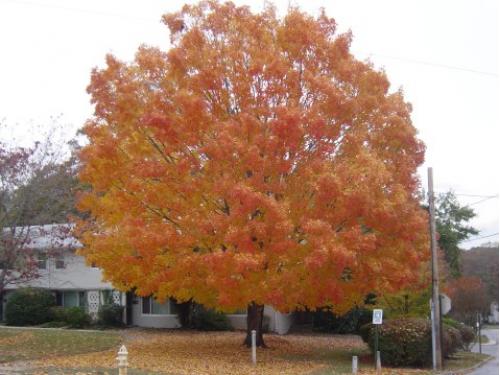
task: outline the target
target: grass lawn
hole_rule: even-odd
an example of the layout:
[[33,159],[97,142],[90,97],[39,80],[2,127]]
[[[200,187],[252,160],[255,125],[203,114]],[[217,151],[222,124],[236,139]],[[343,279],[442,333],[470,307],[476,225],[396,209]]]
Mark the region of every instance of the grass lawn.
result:
[[[207,333],[190,331],[130,329],[120,331],[84,332],[65,330],[23,330],[0,328],[0,361],[30,360],[28,370],[23,370],[22,374],[32,374],[67,375],[82,374],[107,375],[116,374],[116,356],[119,345],[124,342],[129,352],[129,375],[163,374],[170,375],[281,374],[327,375],[336,374],[350,374],[352,355],[358,355],[360,374],[374,374],[373,359],[366,346],[358,336],[344,335],[300,334],[281,336],[271,334],[264,336],[269,349],[257,349],[257,367],[252,366],[250,362],[250,350],[241,345],[244,337],[243,332],[213,332]],[[465,353],[447,362],[447,368],[452,369],[469,367],[486,357],[479,358],[471,353]],[[431,374],[430,370],[408,369],[384,369],[383,374]]]
[[118,347],[121,338],[119,334],[108,332],[90,332],[66,330],[50,330],[20,329],[0,328],[0,363],[5,362],[27,360],[32,360],[42,358],[50,358],[60,356],[65,356],[98,351],[104,351],[109,349]]
[[446,369],[447,370],[451,371],[470,368],[482,361],[491,356],[485,354],[481,354],[473,352],[459,352],[455,354],[450,359],[446,360],[444,364]]

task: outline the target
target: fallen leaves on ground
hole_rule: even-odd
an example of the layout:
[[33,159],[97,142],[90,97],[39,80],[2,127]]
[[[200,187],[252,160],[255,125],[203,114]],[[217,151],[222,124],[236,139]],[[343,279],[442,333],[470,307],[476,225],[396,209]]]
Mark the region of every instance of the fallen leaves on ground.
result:
[[29,331],[28,331],[17,334],[14,332],[8,332],[13,334],[9,335],[5,335],[4,337],[0,337],[0,347],[4,347],[3,346],[7,347],[13,345],[21,344],[27,341],[29,341],[33,339],[33,333]]
[[[223,374],[294,374],[306,373],[325,366],[324,358],[316,358],[319,351],[347,350],[364,349],[364,345],[357,336],[343,336],[293,335],[285,336],[269,335],[265,338],[269,349],[258,349],[257,353],[258,363],[256,367],[252,366],[250,359],[250,350],[242,345],[244,335],[240,332],[220,332],[214,333],[144,330],[125,330],[123,335],[129,354],[129,367],[170,374],[198,374],[202,375]],[[86,367],[91,365],[103,367],[116,367],[116,349],[103,352],[54,358],[37,364],[49,366]]]
[[111,332],[102,332],[48,329],[22,329],[0,328],[0,363],[5,362],[26,361],[38,359],[47,359],[52,357],[67,356],[83,353],[94,352],[108,350],[117,346],[121,339],[121,335]]

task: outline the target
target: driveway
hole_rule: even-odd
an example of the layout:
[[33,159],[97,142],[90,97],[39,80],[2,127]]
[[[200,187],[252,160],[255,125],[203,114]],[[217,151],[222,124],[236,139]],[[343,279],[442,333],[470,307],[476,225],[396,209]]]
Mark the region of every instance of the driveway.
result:
[[[489,361],[484,365],[470,373],[472,375],[499,375],[499,345],[498,341],[499,337],[498,333],[499,333],[498,329],[486,329],[481,331],[489,338],[491,344],[482,345],[482,353],[488,354],[494,356],[495,358]],[[475,345],[473,349],[474,352],[479,352],[479,346]]]

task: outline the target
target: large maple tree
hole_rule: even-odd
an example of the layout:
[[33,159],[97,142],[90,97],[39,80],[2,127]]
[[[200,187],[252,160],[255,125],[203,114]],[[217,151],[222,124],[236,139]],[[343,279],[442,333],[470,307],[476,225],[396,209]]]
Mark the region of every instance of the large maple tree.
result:
[[418,279],[419,264],[427,256],[426,215],[418,204],[416,168],[423,162],[424,148],[410,120],[411,106],[405,102],[401,91],[390,92],[387,76],[367,62],[359,61],[349,52],[351,33],[337,34],[335,21],[322,13],[316,18],[292,8],[280,19],[270,5],[257,15],[248,8],[210,1],[183,7],[181,11],[162,17],[170,31],[171,47],[167,52],[142,45],[132,63],[122,62],[109,54],[106,68],[93,70],[89,89],[96,111],[84,129],[90,141],[80,154],[84,165],[80,178],[92,188],[80,198],[80,208],[91,213],[88,220],[79,224],[85,257],[103,269],[105,277],[123,290],[134,288],[137,294],[195,302],[227,312],[248,307],[248,329],[258,329],[258,345],[263,345],[261,332],[263,304],[270,305],[280,311],[331,306],[339,313],[362,301],[368,292],[393,292]]

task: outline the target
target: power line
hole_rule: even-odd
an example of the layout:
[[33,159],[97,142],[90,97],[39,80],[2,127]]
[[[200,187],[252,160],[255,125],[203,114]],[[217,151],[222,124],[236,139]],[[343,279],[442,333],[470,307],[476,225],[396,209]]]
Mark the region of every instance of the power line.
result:
[[497,195],[484,195],[468,194],[454,193],[454,195],[459,196],[471,197],[484,198],[491,198],[498,197],[498,193]]
[[446,194],[450,192],[452,192],[453,195],[458,196],[478,198],[491,198],[498,197],[498,194],[487,194],[489,195],[481,194],[474,194],[462,193],[458,193],[452,190],[446,190],[448,191],[441,190],[439,190],[434,192],[441,194]]
[[444,64],[426,61],[412,59],[408,58],[393,56],[384,55],[376,53],[372,53],[369,55],[376,56],[397,60],[409,63],[424,65],[441,68],[466,72],[491,76],[498,77],[497,73],[482,71],[463,67],[459,67],[451,65]]
[[468,204],[467,206],[477,204],[490,199],[497,198],[498,198],[499,194],[491,195],[472,194],[462,193],[457,193],[451,190],[447,190],[449,191],[437,191],[440,195],[449,193],[451,191],[453,195],[460,197],[480,198],[484,198],[482,200]]
[[490,235],[489,235],[478,237],[473,238],[462,241],[461,240],[462,244],[464,242],[468,242],[481,239],[485,238],[494,237],[492,236],[497,236],[499,233],[498,232]]
[[[68,7],[54,4],[46,4],[22,0],[6,0],[12,3],[58,9],[75,12],[92,14],[104,16],[109,16],[121,18],[128,18],[143,22],[150,22],[152,21],[157,22],[159,21],[147,18],[143,18],[121,14],[119,14],[88,9]],[[467,68],[444,64],[402,57],[385,55],[386,54],[370,53],[369,56],[375,56],[397,60],[408,63],[417,64],[446,69],[491,76],[498,77],[498,73],[489,72]]]
[[465,206],[470,206],[474,205],[487,201],[491,199],[498,198],[498,195],[493,196],[487,197],[478,201],[471,203]]

